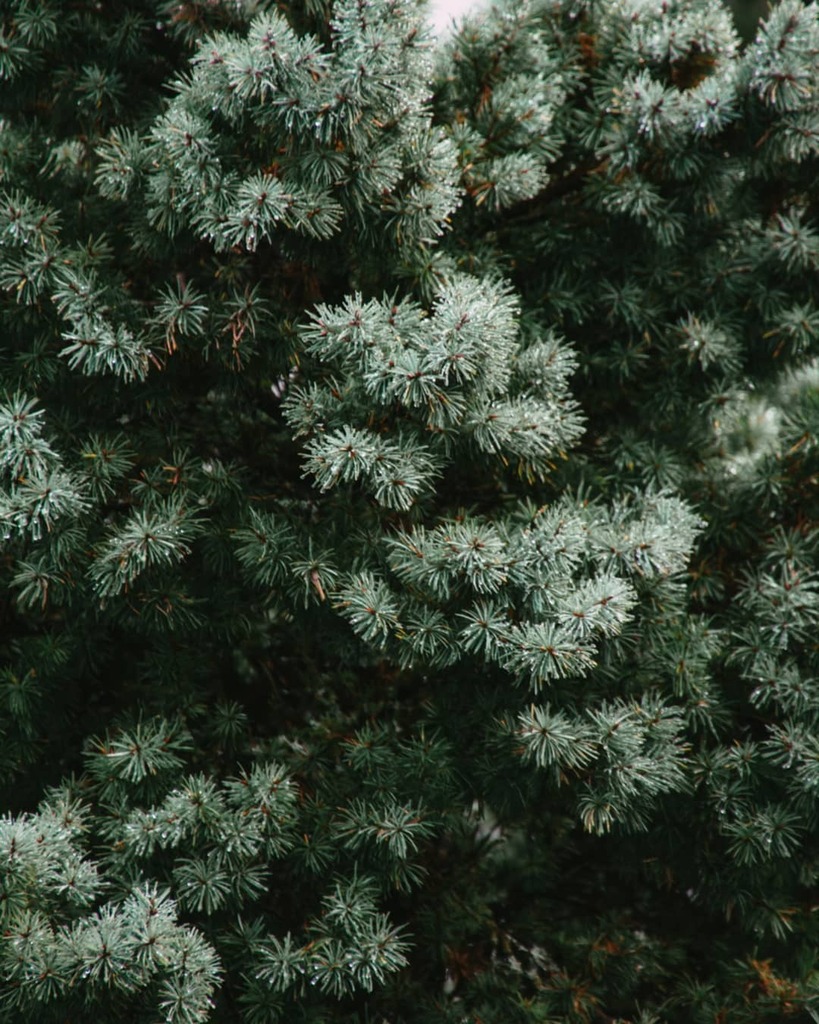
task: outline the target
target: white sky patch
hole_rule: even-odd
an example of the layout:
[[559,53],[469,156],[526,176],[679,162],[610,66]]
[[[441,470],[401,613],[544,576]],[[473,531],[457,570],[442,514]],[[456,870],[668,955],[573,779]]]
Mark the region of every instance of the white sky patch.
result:
[[427,9],[427,18],[437,35],[443,35],[451,31],[453,19],[459,19],[466,14],[482,5],[480,0],[430,0]]

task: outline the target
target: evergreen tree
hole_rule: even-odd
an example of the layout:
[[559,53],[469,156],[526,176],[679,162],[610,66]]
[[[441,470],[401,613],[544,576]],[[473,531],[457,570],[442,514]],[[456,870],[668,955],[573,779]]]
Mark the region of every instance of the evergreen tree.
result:
[[415,0],[118,0],[5,0],[0,45],[0,580],[0,783],[0,1018],[16,1022],[502,1024],[706,1024],[819,1021],[819,804],[819,487],[819,7],[783,0],[745,45],[717,0],[528,0],[491,7],[434,46]]

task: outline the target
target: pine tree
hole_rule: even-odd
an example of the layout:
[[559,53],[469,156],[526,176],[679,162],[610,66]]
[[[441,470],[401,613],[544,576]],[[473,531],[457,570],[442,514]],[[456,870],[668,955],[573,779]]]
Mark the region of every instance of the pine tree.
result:
[[414,0],[119,0],[8,0],[0,38],[0,580],[0,784],[0,1018],[24,1022],[503,1024],[819,1021],[815,896],[819,882],[819,575],[816,554],[819,519],[819,7],[782,0],[746,44],[717,0],[506,0],[468,19],[436,45]]

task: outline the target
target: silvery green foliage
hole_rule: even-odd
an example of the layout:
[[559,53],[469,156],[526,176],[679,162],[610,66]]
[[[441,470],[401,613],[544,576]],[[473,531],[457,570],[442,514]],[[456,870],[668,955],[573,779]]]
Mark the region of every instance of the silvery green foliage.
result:
[[104,880],[100,863],[88,858],[83,836],[91,824],[90,810],[67,789],[54,792],[35,813],[0,820],[0,848],[3,860],[3,890],[2,923],[4,938],[0,953],[5,978],[2,999],[5,1013],[48,1012],[48,1007],[72,989],[86,1006],[92,1006],[101,992],[111,991],[149,999],[165,1020],[194,1024],[208,1019],[213,1005],[212,995],[221,978],[221,965],[213,948],[197,930],[179,922],[178,909],[168,890],[144,880],[129,887],[124,897],[111,901],[103,900],[110,883]]
[[189,76],[178,82],[174,99],[152,130],[147,150],[130,135],[116,132],[102,145],[98,182],[104,195],[125,199],[145,176],[148,220],[173,235],[188,227],[220,252],[238,244],[250,252],[284,232],[320,240],[340,235],[350,220],[374,242],[385,232],[397,247],[411,249],[440,235],[458,201],[451,146],[440,129],[433,128],[426,103],[429,89],[429,45],[421,45],[419,23],[408,4],[397,2],[374,5],[350,1],[335,5],[330,26],[330,50],[316,36],[296,34],[282,14],[272,9],[251,20],[246,34],[218,33],[200,41]]
[[3,488],[0,492],[0,520],[3,540],[7,542],[14,536],[29,536],[35,541],[40,540],[62,521],[80,518],[88,506],[84,483],[79,476],[67,471],[62,460],[43,436],[43,410],[36,408],[36,401],[17,391],[0,408],[0,463],[3,473]]
[[[304,335],[305,348],[333,374],[327,383],[292,389],[284,410],[297,435],[308,435],[306,468],[324,491],[340,482],[360,479],[381,505],[407,511],[431,485],[445,463],[464,455],[493,456],[525,475],[541,478],[549,473],[554,460],[576,441],[582,431],[582,420],[568,394],[567,374],[573,364],[562,361],[559,343],[553,337],[529,350],[523,373],[518,371],[520,352],[514,304],[503,287],[467,278],[457,278],[442,286],[430,315],[413,303],[364,302],[358,295],[336,310],[320,306]],[[401,414],[401,435],[392,445],[363,424],[373,408]]]

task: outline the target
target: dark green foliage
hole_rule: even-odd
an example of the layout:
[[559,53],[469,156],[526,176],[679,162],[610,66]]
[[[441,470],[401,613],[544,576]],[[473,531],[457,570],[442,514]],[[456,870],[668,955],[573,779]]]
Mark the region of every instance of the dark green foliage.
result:
[[0,1018],[18,1021],[485,1024],[711,1024],[819,1021],[816,896],[819,879],[819,363],[819,9],[784,0],[743,44],[717,0],[538,0],[492,7],[434,46],[412,0],[12,2],[0,7],[0,657]]

